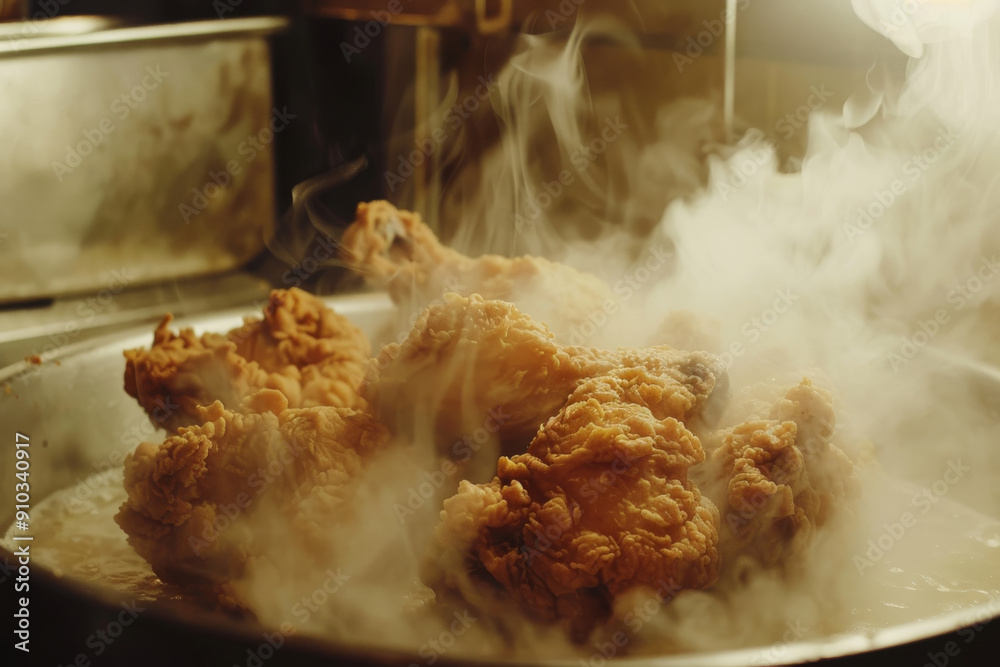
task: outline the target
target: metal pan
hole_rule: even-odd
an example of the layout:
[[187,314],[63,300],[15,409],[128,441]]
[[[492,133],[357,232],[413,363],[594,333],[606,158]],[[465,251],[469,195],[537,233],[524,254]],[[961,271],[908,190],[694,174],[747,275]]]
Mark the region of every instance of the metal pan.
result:
[[268,17],[122,28],[108,19],[70,17],[44,21],[28,21],[0,24],[0,197],[5,203],[0,215],[6,261],[0,267],[0,304],[97,290],[113,281],[135,285],[225,272],[246,263],[260,252],[275,223],[273,149],[277,134],[291,123],[295,113],[272,106],[269,35],[286,29],[288,20]]
[[[114,628],[131,599],[121,592],[46,570],[42,565],[30,565],[31,664],[104,664],[204,664],[257,666],[330,664],[367,665],[428,665],[425,657],[388,652],[376,646],[345,646],[307,637],[288,637],[277,650],[269,650],[263,638],[268,629],[253,623],[166,600],[149,605],[112,644],[92,639],[97,630]],[[15,431],[31,436],[31,478],[32,504],[123,457],[133,447],[135,429],[150,429],[146,415],[122,389],[123,349],[149,344],[150,332],[145,327],[66,348],[39,367],[25,361],[0,371],[0,422],[5,440],[13,440]],[[988,664],[1000,646],[1000,603],[960,608],[895,627],[790,644],[782,648],[779,662],[761,661],[761,646],[744,650],[629,659],[629,665],[700,665],[717,667],[756,664],[792,664],[822,660],[829,664],[935,664]],[[385,294],[367,294],[330,298],[327,303],[354,320],[373,340],[382,338],[393,317],[393,308]],[[1,504],[0,524],[7,526],[13,519],[14,446],[7,441],[0,456]],[[238,324],[247,311],[236,309],[214,315],[181,320],[176,324],[202,331],[224,331]],[[0,554],[8,569],[0,573],[1,586],[12,586],[17,577],[17,557],[6,547]],[[543,664],[573,666],[581,664],[579,657]],[[952,633],[963,628],[975,641],[967,643]],[[436,664],[471,664],[444,657]],[[18,596],[4,591],[4,599],[12,602]],[[1000,387],[996,379],[983,379],[985,383]],[[13,614],[3,613],[4,623],[10,623]],[[481,661],[475,664],[513,664]]]

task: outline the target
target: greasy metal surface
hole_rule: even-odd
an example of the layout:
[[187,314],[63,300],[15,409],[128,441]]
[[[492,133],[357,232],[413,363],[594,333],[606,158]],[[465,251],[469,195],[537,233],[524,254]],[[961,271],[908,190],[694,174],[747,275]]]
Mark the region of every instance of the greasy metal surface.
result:
[[67,16],[53,19],[29,19],[0,23],[0,54],[17,51],[27,44],[27,38],[37,39],[48,37],[65,37],[84,34],[114,28],[123,24],[120,20],[108,17],[88,16]]
[[117,25],[115,20],[102,17],[60,17],[42,21],[30,20],[0,25],[0,56],[35,55],[47,51],[125,46],[161,42],[202,41],[212,39],[262,37],[283,30],[288,26],[287,18],[265,17],[194,22],[118,28],[112,31],[103,29]]
[[[39,368],[23,362],[0,371],[0,423],[30,434],[34,452],[45,452],[32,460],[32,502],[106,467],[108,461],[119,460],[142,439],[153,439],[157,436],[141,408],[122,391],[122,349],[148,344],[152,334],[146,327],[66,348]],[[866,634],[857,633],[787,645],[781,657],[790,663],[839,656],[899,645],[978,623],[997,615],[997,604],[985,604]],[[352,318],[368,335],[380,342],[392,317],[392,307],[385,294],[364,294],[327,299],[336,310]],[[637,666],[731,666],[752,664],[760,658],[761,646],[745,650],[633,659],[628,663]],[[235,621],[220,615],[198,614],[197,621],[167,606],[155,612],[178,623],[193,623],[230,636],[245,637],[248,642],[259,642],[260,628],[254,624]],[[302,637],[294,643],[311,655],[363,655],[365,664],[406,664],[417,656],[386,656],[375,647],[337,646]],[[204,317],[182,318],[177,324],[194,326],[197,331],[223,331],[237,324],[246,311],[234,310]],[[84,582],[65,582],[67,590],[81,591],[104,603],[117,601],[116,591],[91,588]],[[0,464],[1,493],[10,497],[14,457],[1,457]],[[12,519],[12,504],[0,505],[0,525],[6,526]],[[578,658],[543,663],[568,667],[579,664]],[[996,388],[997,378],[984,377],[983,382]],[[0,548],[0,558],[12,555]],[[446,659],[443,664],[457,664]]]
[[0,302],[90,291],[219,272],[240,266],[260,251],[274,221],[272,142],[291,119],[271,105],[269,50],[264,34],[285,25],[277,18],[105,30],[73,35],[0,39],[0,173],[1,229]]
[[[22,362],[0,371],[0,423],[29,431],[33,442],[44,443],[45,456],[32,461],[33,496],[36,500],[106,467],[93,465],[128,454],[140,441],[136,437],[151,439],[159,436],[138,404],[124,392],[122,379],[124,368],[123,350],[150,345],[154,326],[143,326],[97,340],[65,346],[52,354],[40,365]],[[370,336],[378,336],[391,313],[390,302],[384,294],[365,294],[329,299],[336,310],[351,318]],[[192,326],[198,332],[225,331],[240,324],[244,316],[259,314],[259,306],[220,311],[209,316],[179,318],[174,324],[179,327]],[[13,478],[13,457],[1,457],[0,474]],[[9,523],[12,505],[0,506],[0,524]]]
[[259,309],[267,300],[271,285],[261,277],[240,271],[214,276],[144,286],[125,290],[118,294],[105,290],[26,305],[18,304],[4,308],[0,316],[0,368],[34,355],[47,359],[66,345],[74,344],[141,325],[153,329],[167,311],[181,317],[213,312],[239,304],[253,304],[251,309]]

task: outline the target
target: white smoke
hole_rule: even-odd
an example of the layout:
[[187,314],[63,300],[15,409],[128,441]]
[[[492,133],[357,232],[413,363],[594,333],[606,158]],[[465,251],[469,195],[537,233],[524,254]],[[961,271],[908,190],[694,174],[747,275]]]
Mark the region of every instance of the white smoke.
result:
[[[736,648],[780,641],[794,625],[796,640],[886,627],[978,603],[1000,594],[1000,496],[993,488],[1000,461],[995,391],[983,360],[1000,358],[993,348],[1000,302],[1000,188],[995,187],[1000,169],[1000,52],[992,36],[1000,27],[995,2],[853,1],[861,21],[885,35],[911,58],[904,82],[872,69],[840,113],[816,112],[808,123],[808,146],[799,170],[783,173],[772,141],[753,129],[732,146],[719,146],[713,105],[685,100],[660,111],[656,128],[640,127],[618,91],[593,89],[586,74],[586,38],[604,34],[629,46],[631,40],[616,23],[580,23],[564,45],[549,37],[526,37],[499,78],[492,105],[503,130],[501,141],[445,195],[444,214],[463,220],[455,244],[466,249],[554,254],[609,281],[618,302],[614,314],[596,314],[590,342],[604,346],[649,344],[673,311],[688,310],[706,319],[738,393],[763,381],[789,385],[808,375],[837,395],[840,434],[858,461],[870,446],[878,462],[866,467],[862,508],[821,533],[799,577],[756,572],[738,589],[681,594],[644,620],[628,641],[628,653]],[[390,626],[398,645],[425,652],[420,638],[436,641],[452,629],[451,613],[413,613],[413,606],[399,603],[417,576],[417,561],[435,520],[434,502],[399,528],[391,506],[423,479],[413,470],[439,468],[431,447],[416,448],[413,463],[378,462],[366,483],[371,514],[354,526],[344,558],[350,579],[326,613],[313,615],[305,630],[333,639],[378,645]],[[594,647],[572,648],[555,632],[524,624],[518,637],[497,638],[482,618],[463,637],[450,637],[457,655],[506,651],[538,658],[540,652],[589,655]],[[665,192],[673,200],[652,232],[640,237],[638,224],[617,228],[593,213],[617,207],[626,223]],[[608,139],[600,157],[578,166],[573,156],[617,116],[636,131]],[[287,615],[290,598],[268,609],[274,582],[270,579],[244,584],[264,620],[277,623]],[[573,178],[556,196],[546,186],[566,170]],[[654,250],[671,261],[645,265]],[[450,479],[431,494],[437,498],[458,481]],[[989,565],[973,570],[965,566],[970,560]]]

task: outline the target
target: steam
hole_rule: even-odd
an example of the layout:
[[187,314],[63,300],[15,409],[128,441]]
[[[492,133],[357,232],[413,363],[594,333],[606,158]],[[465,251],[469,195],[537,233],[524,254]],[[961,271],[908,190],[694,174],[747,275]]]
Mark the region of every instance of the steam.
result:
[[[629,653],[716,649],[782,641],[791,626],[799,629],[796,640],[911,621],[1000,596],[1000,495],[992,489],[999,466],[995,389],[986,364],[998,361],[994,333],[1000,321],[1000,186],[1000,52],[990,38],[1000,27],[995,2],[853,1],[861,21],[884,34],[912,59],[902,82],[875,67],[841,113],[815,112],[808,123],[808,148],[798,171],[782,173],[773,142],[760,130],[748,130],[733,146],[720,145],[714,104],[686,99],[658,111],[652,124],[641,120],[633,96],[592,88],[587,77],[587,43],[598,35],[632,47],[634,39],[614,21],[578,23],[565,44],[550,36],[522,36],[490,99],[503,135],[497,146],[453,183],[443,204],[446,220],[456,221],[453,245],[472,254],[484,252],[545,254],[597,274],[613,287],[619,309],[585,337],[588,344],[608,347],[668,342],[679,310],[696,312],[728,367],[738,400],[765,382],[789,387],[805,375],[836,393],[839,438],[856,462],[877,458],[865,468],[862,508],[821,532],[804,571],[795,576],[749,571],[742,587],[685,594],[663,603],[629,635]],[[588,656],[598,644],[573,648],[558,631],[508,620],[506,638],[495,633],[495,619],[480,616],[457,637],[455,609],[430,606],[418,571],[443,498],[453,493],[462,472],[446,474],[429,434],[416,430],[411,441],[374,461],[360,491],[364,514],[329,530],[339,566],[349,577],[322,610],[311,614],[298,630],[338,640],[417,649],[427,661],[445,645],[457,655],[550,654]],[[326,573],[296,570],[276,539],[273,565],[238,585],[265,623],[287,622],[296,600],[322,586]],[[655,270],[638,271],[657,247],[670,257]],[[579,155],[599,137],[605,144],[593,160]],[[989,566],[965,570],[955,552]],[[601,136],[610,121],[619,123],[620,134]],[[916,522],[895,536],[907,512]],[[566,171],[558,196],[551,186]],[[951,543],[951,558],[934,556]],[[399,503],[413,510],[400,521]],[[621,601],[642,608],[650,599]]]

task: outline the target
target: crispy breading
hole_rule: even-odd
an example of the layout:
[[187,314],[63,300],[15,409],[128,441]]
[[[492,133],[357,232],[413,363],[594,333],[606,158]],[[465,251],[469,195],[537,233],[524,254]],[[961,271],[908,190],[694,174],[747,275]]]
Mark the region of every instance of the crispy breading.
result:
[[722,432],[722,445],[710,455],[709,468],[725,488],[725,501],[720,501],[723,511],[722,549],[725,558],[752,557],[765,566],[778,566],[792,561],[809,547],[817,530],[837,511],[847,511],[847,499],[856,495],[858,482],[851,461],[842,450],[831,442],[835,432],[835,414],[830,394],[804,379],[773,405],[767,419],[752,418]]
[[669,400],[670,415],[685,422],[699,418],[712,396],[724,398],[728,388],[724,367],[711,353],[685,352],[666,347],[609,351],[558,344],[549,330],[507,302],[452,294],[425,310],[417,320],[407,340],[385,346],[370,364],[361,390],[387,425],[404,431],[433,414],[435,439],[443,447],[487,425],[500,436],[507,454],[523,452],[541,424],[556,413],[581,381],[622,368],[639,367],[676,381],[677,390]]
[[387,289],[393,299],[407,312],[416,312],[451,291],[466,296],[478,294],[485,298],[510,301],[527,313],[543,321],[561,338],[569,336],[574,327],[585,321],[588,315],[602,310],[604,304],[614,296],[609,288],[595,276],[544,258],[528,255],[511,258],[495,255],[468,257],[442,244],[416,213],[397,209],[385,200],[358,204],[355,222],[344,232],[341,242],[341,256],[347,265],[374,283]]
[[590,630],[609,616],[615,598],[639,587],[656,587],[667,581],[680,588],[705,588],[718,577],[718,510],[687,478],[688,468],[705,460],[700,442],[675,416],[674,397],[688,391],[678,380],[634,366],[581,382],[562,408],[539,431],[526,453],[499,459],[496,478],[485,484],[462,483],[457,494],[445,502],[436,536],[440,546],[437,575],[440,587],[462,589],[464,571],[506,592],[534,619],[566,622],[577,639],[585,638]]
[[[325,407],[287,409],[287,397],[274,390],[263,390],[248,398],[239,412],[228,410],[218,401],[196,410],[200,425],[181,428],[161,444],[143,443],[125,459],[124,483],[129,496],[114,519],[128,535],[128,541],[163,580],[173,582],[225,582],[237,577],[249,559],[262,550],[268,535],[254,535],[247,530],[245,519],[265,503],[290,522],[302,520],[298,498],[322,493],[325,503],[310,503],[308,522],[329,527],[348,498],[366,458],[388,442],[388,432],[369,415],[349,408]],[[311,546],[303,533],[306,548]]]
[[125,389],[147,412],[155,423],[171,432],[181,426],[201,424],[198,409],[217,400],[230,409],[237,409],[244,398],[263,388],[276,389],[285,395],[291,407],[331,406],[340,407],[363,407],[363,402],[356,392],[371,348],[364,334],[346,318],[326,307],[321,300],[300,289],[273,290],[262,319],[248,318],[243,325],[225,334],[207,333],[199,337],[189,328],[175,334],[168,328],[172,318],[168,314],[156,329],[151,349],[126,350]]

